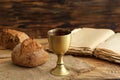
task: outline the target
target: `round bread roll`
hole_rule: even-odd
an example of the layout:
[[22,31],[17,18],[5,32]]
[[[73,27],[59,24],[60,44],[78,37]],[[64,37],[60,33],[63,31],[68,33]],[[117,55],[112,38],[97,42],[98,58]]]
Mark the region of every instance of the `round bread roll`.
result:
[[30,37],[29,36],[23,32],[17,31],[18,30],[7,29],[3,29],[0,36],[0,45],[2,48],[3,49],[13,49],[16,45],[20,43],[26,39]]
[[30,67],[34,67],[40,65],[44,63],[48,60],[48,53],[45,51],[44,50],[42,46],[34,40],[32,39],[27,39],[25,40],[21,43],[17,45],[14,49],[12,53],[12,60],[14,64],[21,66]]

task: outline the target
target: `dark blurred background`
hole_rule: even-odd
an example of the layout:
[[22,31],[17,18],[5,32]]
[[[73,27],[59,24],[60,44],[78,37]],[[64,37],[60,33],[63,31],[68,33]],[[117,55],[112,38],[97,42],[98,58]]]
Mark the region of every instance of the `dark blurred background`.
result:
[[47,36],[47,31],[50,29],[57,27],[69,28],[72,29],[80,27],[89,27],[104,28],[108,28],[113,30],[117,32],[120,32],[120,0],[0,0],[0,29],[5,28],[11,28],[26,32],[28,34],[32,37],[38,38]]

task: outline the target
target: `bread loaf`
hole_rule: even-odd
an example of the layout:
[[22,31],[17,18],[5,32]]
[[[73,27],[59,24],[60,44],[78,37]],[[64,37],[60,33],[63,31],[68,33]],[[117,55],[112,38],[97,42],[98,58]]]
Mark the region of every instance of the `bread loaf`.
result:
[[40,65],[44,63],[48,60],[48,53],[45,51],[44,50],[42,46],[43,45],[41,45],[38,43],[33,39],[27,39],[25,40],[21,43],[17,45],[14,49],[12,53],[12,60],[14,64],[27,67],[34,67]]
[[3,29],[0,36],[0,47],[1,45],[3,49],[12,49],[19,43],[20,43],[26,39],[30,37],[29,36],[23,32],[17,31],[18,30],[7,29]]

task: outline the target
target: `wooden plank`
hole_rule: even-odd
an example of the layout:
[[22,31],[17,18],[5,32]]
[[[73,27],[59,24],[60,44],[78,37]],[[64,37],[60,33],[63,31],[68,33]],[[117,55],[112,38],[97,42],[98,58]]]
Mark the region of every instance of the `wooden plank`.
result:
[[[119,25],[120,26],[119,22],[120,20],[120,1],[118,0],[39,0],[1,0],[0,3],[0,27],[3,28],[5,27],[17,29],[22,28],[20,29],[28,33],[35,34],[36,29],[40,30],[39,33],[39,35],[35,36],[30,36],[32,37],[36,37],[41,35],[41,36],[45,37],[47,36],[46,34],[49,29],[57,27],[65,27],[73,29],[73,28],[84,27],[88,27],[105,28],[109,28],[114,30],[117,31],[115,32],[120,31]],[[28,29],[31,31],[32,30],[33,30],[32,32],[28,32],[27,28]],[[31,30],[30,29],[31,27]]]

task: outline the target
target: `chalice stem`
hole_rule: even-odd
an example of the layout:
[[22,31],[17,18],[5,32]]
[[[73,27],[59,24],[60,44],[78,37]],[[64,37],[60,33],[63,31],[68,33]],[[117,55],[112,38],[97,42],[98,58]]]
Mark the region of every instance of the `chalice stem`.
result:
[[56,55],[58,56],[57,66],[58,65],[64,65],[63,59],[63,55],[61,54]]
[[67,69],[65,68],[63,60],[63,54],[58,54],[57,57],[58,55],[58,59],[57,63],[56,68],[53,69],[51,73],[55,75],[62,75],[60,76],[64,75],[68,75],[69,73]]

